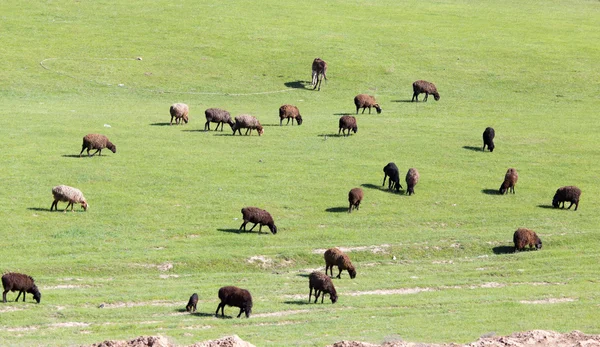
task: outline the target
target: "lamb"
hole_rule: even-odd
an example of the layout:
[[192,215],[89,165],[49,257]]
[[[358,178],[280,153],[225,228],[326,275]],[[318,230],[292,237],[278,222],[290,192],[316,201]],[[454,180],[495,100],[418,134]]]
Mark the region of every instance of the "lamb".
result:
[[245,313],[246,318],[249,318],[251,313],[253,304],[252,300],[252,296],[248,290],[233,286],[226,286],[219,289],[218,296],[221,301],[218,306],[215,314],[218,318],[219,309],[221,309],[221,317],[224,317],[224,309],[225,305],[236,307],[240,308],[240,311],[236,318],[240,317],[242,313]]
[[7,302],[6,298],[6,294],[10,291],[18,291],[19,293],[15,301],[18,301],[19,297],[23,294],[23,302],[25,302],[26,293],[29,293],[33,295],[35,301],[39,304],[41,299],[41,294],[36,286],[32,277],[25,274],[9,272],[3,275],[1,279],[4,290],[3,293],[3,302]]
[[373,106],[376,110],[378,114],[380,114],[382,110],[377,102],[374,97],[366,94],[360,94],[354,97],[354,103],[356,107],[356,113],[358,114],[359,109],[362,108],[363,110],[362,114],[364,114],[366,108],[370,109],[369,110],[369,114],[371,114],[371,109]]
[[398,168],[395,163],[391,162],[390,161],[383,169],[384,173],[384,177],[382,185],[383,187],[385,184],[386,178],[389,177],[388,184],[388,188],[389,190],[394,189],[397,191],[402,187],[399,180],[399,172]]
[[407,185],[407,192],[406,192],[409,196],[413,194],[414,194],[414,188],[417,183],[418,183],[420,176],[418,170],[415,168],[410,168],[407,173],[405,178]]
[[79,155],[80,156],[86,148],[88,156],[90,156],[90,151],[92,148],[97,150],[91,156],[94,156],[97,152],[101,157],[101,149],[107,148],[116,154],[116,146],[108,140],[106,136],[99,134],[89,134],[83,137],[83,142],[81,151]]
[[574,203],[576,207],[574,209],[576,212],[578,207],[581,191],[578,187],[574,186],[566,186],[558,189],[555,194],[552,203],[553,207],[558,208],[561,203],[563,209],[565,202],[570,202],[568,209],[570,209]]
[[[356,133],[358,128],[356,123],[356,119],[354,116],[344,115],[339,120],[339,129],[338,134],[339,136],[341,132],[342,133],[344,137],[349,136],[351,130],[355,133]],[[347,135],[345,131],[345,130],[348,130]]]
[[322,79],[323,77],[326,81],[327,79],[326,75],[327,67],[327,63],[323,60],[319,58],[315,58],[312,64],[312,82],[313,90],[317,88],[318,85],[318,89],[320,92],[321,82],[322,84]]
[[515,252],[518,252],[522,250],[527,246],[531,249],[534,245],[537,250],[542,248],[542,242],[535,232],[529,229],[525,228],[520,228],[515,231],[513,236],[513,240],[515,247]]
[[186,311],[189,312],[195,312],[197,307],[198,297],[197,293],[194,293],[190,298],[186,307]]
[[331,248],[326,250],[324,254],[324,258],[326,263],[326,270],[325,275],[328,271],[328,268],[333,278],[333,266],[337,265],[339,272],[336,278],[341,278],[341,273],[343,270],[347,270],[352,280],[356,277],[356,272],[355,268],[352,264],[348,256],[339,249],[337,248]]
[[173,121],[174,117],[175,118],[176,124],[180,124],[181,120],[187,124],[189,120],[188,116],[189,112],[189,108],[187,104],[181,103],[175,103],[170,107],[170,111],[171,119],[170,125],[172,125]]
[[513,194],[515,193],[515,189],[514,188],[518,180],[518,174],[515,168],[509,168],[506,173],[504,181],[501,185],[499,189],[499,193],[501,194],[505,194],[509,192],[509,189]]
[[490,152],[494,152],[493,151],[495,147],[493,140],[495,136],[495,132],[493,128],[489,127],[488,127],[484,130],[483,135],[483,146],[482,151],[485,151],[486,144]]
[[293,105],[285,104],[287,105],[282,105],[279,109],[280,125],[281,127],[283,119],[287,118],[287,122],[286,125],[288,125],[291,119],[292,125],[294,125],[294,119],[296,120],[298,125],[301,125],[303,120],[301,116],[297,107]]
[[248,135],[249,131],[251,136],[251,130],[256,129],[260,137],[264,133],[265,132],[259,121],[255,117],[248,114],[243,114],[235,117],[235,123],[232,127],[234,136],[237,130],[241,136],[241,130],[239,129],[245,128],[247,129],[244,135]]
[[241,210],[243,217],[243,222],[239,229],[246,231],[246,225],[248,222],[255,223],[250,230],[251,232],[258,223],[259,225],[259,234],[261,231],[263,225],[267,225],[272,233],[273,234],[277,234],[277,228],[271,215],[265,210],[255,207],[246,207]]
[[435,100],[438,101],[440,98],[440,96],[435,85],[433,83],[423,80],[419,80],[412,83],[413,88],[413,96],[411,101],[418,101],[418,95],[421,93],[425,93],[425,97],[423,100],[425,103],[428,99],[428,95],[431,94],[433,95]]
[[224,123],[229,124],[232,129],[235,123],[231,118],[230,113],[225,110],[217,108],[207,108],[205,112],[206,121],[204,130],[210,130],[210,122],[217,123],[216,131],[218,129],[221,124],[221,131],[223,131],[223,127]]
[[56,186],[52,189],[52,192],[54,199],[50,210],[57,209],[57,205],[59,201],[68,202],[68,204],[64,211],[65,213],[70,205],[73,212],[74,203],[80,203],[85,212],[89,206],[85,198],[82,193],[79,189],[64,185],[60,185]]
[[358,210],[361,202],[364,196],[363,190],[360,188],[354,188],[352,189],[351,189],[348,195],[349,204],[349,208],[348,213],[352,213],[351,212],[353,208],[357,210]]
[[310,304],[313,288],[315,289],[315,299],[314,303],[317,303],[318,298],[322,293],[322,302],[323,304],[325,294],[329,294],[331,300],[333,304],[337,302],[338,297],[334,286],[331,280],[327,275],[320,272],[314,271],[309,276],[309,289],[310,287],[309,296],[309,302]]

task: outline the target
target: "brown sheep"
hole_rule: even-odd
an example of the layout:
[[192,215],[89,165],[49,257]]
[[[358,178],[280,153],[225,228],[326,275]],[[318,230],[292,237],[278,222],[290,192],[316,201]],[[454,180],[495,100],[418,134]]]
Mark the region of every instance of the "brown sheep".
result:
[[415,186],[419,181],[420,176],[418,170],[415,168],[410,168],[407,173],[406,176],[407,190],[406,194],[410,195],[414,194],[414,188]]
[[348,213],[351,213],[352,209],[354,209],[358,210],[361,202],[364,196],[364,191],[360,188],[354,188],[352,189],[351,189],[348,195],[349,205]]
[[294,125],[294,119],[296,120],[298,125],[301,125],[303,121],[301,116],[297,107],[293,105],[285,104],[287,105],[283,105],[279,108],[280,126],[282,126],[282,121],[287,118],[287,122],[286,125],[288,125],[291,119],[292,125]]
[[181,120],[187,124],[189,120],[188,116],[189,112],[189,108],[187,104],[181,103],[175,103],[177,104],[173,104],[170,108],[170,112],[171,118],[170,124],[171,126],[174,118],[175,120],[177,125],[180,124]]
[[433,83],[422,80],[414,81],[412,85],[413,87],[413,96],[411,101],[418,101],[418,95],[421,93],[425,93],[425,97],[423,100],[425,103],[428,99],[428,95],[431,94],[433,95],[435,100],[438,101],[440,98],[440,96],[435,85]]
[[581,191],[578,187],[574,186],[566,186],[558,189],[555,194],[552,203],[553,207],[558,208],[562,202],[562,208],[564,208],[564,204],[566,201],[570,202],[568,209],[572,207],[573,203],[576,206],[574,210],[577,211],[578,206],[581,193]]
[[[339,136],[341,132],[342,133],[344,137],[349,136],[351,131],[355,133],[356,133],[358,128],[357,126],[356,119],[354,116],[344,115],[339,120],[339,129],[338,134]],[[346,131],[347,129],[347,133],[346,135]]]
[[504,181],[499,189],[499,193],[501,194],[505,194],[509,192],[509,189],[514,195],[515,191],[515,186],[518,180],[518,174],[515,168],[509,168],[506,173]]
[[221,301],[218,306],[215,315],[218,317],[219,308],[221,311],[221,317],[224,317],[224,309],[225,305],[241,308],[237,317],[238,319],[242,313],[245,313],[246,318],[249,318],[252,310],[253,305],[252,296],[248,290],[239,288],[234,286],[226,286],[219,289],[218,296]]
[[484,130],[483,137],[483,144],[482,151],[485,151],[485,147],[487,146],[490,152],[494,152],[493,151],[495,147],[493,140],[495,136],[495,131],[492,127],[488,127]]
[[323,77],[326,81],[327,79],[326,75],[327,67],[327,63],[323,60],[319,58],[315,58],[312,64],[312,82],[313,90],[317,88],[318,85],[318,89],[320,92],[320,90],[321,85]]
[[333,276],[333,266],[337,265],[339,272],[336,278],[341,278],[341,273],[343,270],[347,270],[352,280],[356,277],[356,272],[355,268],[352,264],[348,256],[338,248],[331,248],[326,250],[324,254],[324,258],[326,263],[326,274],[330,271],[332,278]]
[[371,109],[373,106],[376,110],[378,114],[380,114],[382,110],[377,102],[374,97],[366,94],[360,94],[354,97],[354,103],[356,107],[356,113],[358,114],[360,108],[364,109],[362,113],[363,115],[367,107],[369,110],[369,114],[371,114]]
[[520,228],[515,231],[513,236],[513,240],[515,247],[515,252],[518,252],[522,250],[528,245],[530,249],[535,246],[536,251],[537,250],[542,248],[542,242],[535,232],[529,229],[525,228]]
[[97,150],[91,156],[94,156],[97,152],[101,157],[101,149],[107,148],[116,154],[116,146],[108,140],[106,136],[99,134],[89,134],[83,137],[83,142],[81,151],[79,155],[80,157],[85,149],[87,149],[87,155],[90,156],[90,150],[95,149]]
[[51,206],[51,210],[56,209],[57,211],[57,205],[59,201],[68,202],[68,204],[64,211],[65,213],[70,205],[73,212],[74,203],[80,203],[85,212],[89,206],[85,198],[82,193],[79,189],[64,185],[55,186],[52,190],[54,200]]
[[255,207],[246,207],[241,210],[243,217],[243,222],[239,229],[246,231],[246,225],[248,222],[255,223],[250,230],[251,232],[255,226],[259,223],[259,233],[262,232],[262,226],[267,225],[272,233],[273,234],[277,234],[277,228],[272,217],[268,211]]
[[216,130],[218,130],[220,124],[221,126],[221,131],[223,131],[224,122],[225,123],[229,124],[232,129],[235,122],[231,119],[230,113],[225,110],[217,108],[210,108],[205,110],[205,115],[206,121],[204,130],[210,130],[210,122],[217,123]]
[[323,304],[325,294],[329,294],[331,300],[333,304],[337,302],[338,297],[334,286],[331,280],[327,275],[320,272],[315,271],[309,275],[309,302],[310,304],[313,288],[315,291],[315,299],[314,303],[317,303],[318,298],[322,293],[322,302]]
[[189,312],[195,312],[197,307],[198,297],[197,293],[194,293],[190,298],[186,307],[186,311]]
[[25,302],[25,297],[27,293],[33,294],[34,300],[39,304],[41,300],[41,294],[36,286],[32,277],[24,274],[18,273],[7,273],[2,276],[1,280],[4,289],[3,294],[3,302],[7,302],[6,298],[6,294],[10,291],[18,291],[19,293],[15,301],[18,301],[19,297],[23,294],[23,302]]
[[265,132],[263,128],[259,121],[255,117],[248,114],[243,114],[235,117],[235,123],[232,127],[233,135],[235,135],[236,131],[241,135],[241,128],[247,128],[245,135],[248,135],[253,129],[257,130],[259,137]]

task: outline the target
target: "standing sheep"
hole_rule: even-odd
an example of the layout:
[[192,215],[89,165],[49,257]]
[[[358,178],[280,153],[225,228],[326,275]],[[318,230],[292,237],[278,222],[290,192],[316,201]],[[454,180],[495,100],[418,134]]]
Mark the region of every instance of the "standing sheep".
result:
[[286,125],[288,125],[291,119],[292,125],[294,125],[294,119],[296,119],[298,125],[301,125],[303,120],[301,116],[297,107],[293,105],[285,104],[287,105],[283,105],[279,108],[280,126],[282,126],[282,121],[287,118],[287,122]]
[[253,305],[252,296],[248,290],[233,286],[226,286],[219,289],[218,296],[221,301],[218,306],[215,314],[218,318],[219,309],[221,309],[221,317],[224,317],[224,309],[225,305],[241,308],[237,317],[238,319],[242,313],[245,313],[246,318],[249,318],[252,310]]
[[174,118],[175,120],[177,125],[180,124],[181,120],[187,124],[189,120],[188,116],[189,112],[189,108],[187,104],[181,103],[174,103],[170,108],[170,112],[171,118],[170,125],[172,125],[173,121]]
[[410,168],[407,173],[406,175],[407,191],[406,193],[410,196],[410,195],[414,194],[414,188],[415,186],[419,181],[420,176],[418,170],[415,168]]
[[504,181],[499,189],[499,193],[501,194],[505,194],[509,192],[509,189],[514,195],[515,191],[515,186],[518,180],[518,174],[515,168],[509,168],[506,173]]
[[52,189],[54,200],[51,206],[51,210],[56,209],[57,211],[57,205],[59,201],[68,202],[68,204],[64,211],[66,211],[70,205],[73,212],[74,203],[80,203],[85,212],[89,206],[85,198],[82,193],[79,189],[64,185],[60,185],[56,186]]
[[530,249],[535,246],[536,250],[541,249],[542,247],[542,242],[536,233],[529,229],[525,228],[520,228],[515,231],[513,236],[513,240],[515,247],[515,252],[518,252],[522,250],[528,245]]
[[106,136],[99,134],[89,134],[83,137],[83,142],[81,151],[79,155],[80,157],[84,150],[87,149],[87,155],[90,156],[90,150],[95,149],[97,150],[91,156],[94,156],[97,152],[101,157],[101,149],[107,148],[116,154],[116,146],[108,140]]
[[384,177],[382,185],[383,186],[385,185],[386,177],[389,177],[388,184],[388,189],[390,190],[394,189],[398,192],[400,188],[403,188],[400,183],[399,178],[399,172],[398,168],[395,163],[391,162],[390,161],[383,169],[384,173]]
[[233,135],[235,135],[236,131],[241,135],[241,129],[246,128],[245,136],[250,132],[250,136],[252,130],[255,129],[257,130],[259,137],[265,132],[259,121],[255,117],[248,114],[243,114],[235,117],[235,123],[232,127],[233,131]]
[[7,302],[6,298],[6,294],[10,291],[18,291],[19,293],[15,301],[18,301],[19,297],[23,294],[23,302],[25,302],[25,297],[27,293],[33,294],[34,299],[39,305],[41,298],[41,294],[36,286],[32,277],[24,274],[18,273],[6,273],[1,277],[3,288],[4,288],[3,295],[3,302]]
[[320,272],[314,271],[309,276],[309,302],[310,304],[313,288],[315,291],[315,299],[314,303],[317,303],[318,298],[322,293],[322,302],[323,304],[325,294],[329,294],[331,300],[333,304],[337,302],[338,297],[334,286],[329,276]]
[[371,109],[373,106],[376,110],[378,114],[380,114],[382,110],[377,102],[374,97],[366,94],[360,94],[354,97],[354,103],[356,107],[356,113],[358,114],[360,108],[364,109],[362,113],[363,115],[367,107],[369,110],[369,114],[371,114]]
[[419,80],[412,83],[413,88],[413,96],[411,101],[418,101],[418,95],[421,93],[425,93],[425,97],[423,100],[425,103],[428,99],[428,95],[431,94],[433,95],[435,100],[438,101],[440,98],[440,96],[435,85],[433,83],[423,80]]
[[235,124],[231,117],[229,112],[225,110],[217,108],[209,108],[205,110],[205,115],[206,121],[204,130],[210,130],[210,122],[217,123],[217,125],[215,130],[216,132],[221,124],[221,131],[223,131],[224,122],[225,123],[229,124],[232,129]]
[[190,298],[186,307],[186,311],[189,312],[195,312],[197,307],[198,297],[197,293],[194,293]]
[[360,188],[354,188],[349,191],[348,197],[349,205],[348,213],[351,213],[352,209],[354,209],[358,210],[361,202],[364,196],[363,190]]
[[255,207],[244,207],[241,211],[243,215],[243,222],[239,229],[246,231],[246,225],[248,222],[255,223],[250,230],[251,232],[258,223],[259,225],[259,234],[261,231],[263,225],[267,225],[272,233],[273,234],[277,234],[277,228],[272,217],[268,211]]
[[319,58],[315,58],[312,64],[312,82],[313,90],[317,88],[318,85],[318,89],[320,92],[320,90],[321,85],[323,77],[326,81],[327,79],[326,75],[327,67],[327,63],[323,60]]
[[565,202],[570,202],[568,209],[570,209],[574,203],[576,207],[574,209],[576,212],[578,207],[581,191],[578,187],[574,186],[566,186],[558,189],[555,194],[553,198],[553,202],[552,203],[553,207],[558,208],[562,202],[562,208],[564,208]]
[[[354,116],[344,115],[339,120],[339,129],[338,134],[339,136],[341,132],[342,133],[344,137],[349,136],[351,130],[355,133],[356,133],[358,128],[357,126],[356,119]],[[345,130],[348,130],[347,134],[346,134]]]
[[483,146],[482,151],[485,151],[486,144],[490,152],[494,152],[493,151],[495,147],[493,140],[495,136],[495,132],[493,128],[489,127],[488,127],[484,130],[483,135]]
[[330,248],[324,252],[324,257],[326,265],[326,270],[325,274],[327,274],[329,269],[332,278],[333,276],[333,267],[335,264],[338,268],[339,272],[336,278],[341,278],[341,273],[343,270],[347,270],[352,280],[356,277],[356,272],[355,268],[352,264],[348,256],[338,248]]

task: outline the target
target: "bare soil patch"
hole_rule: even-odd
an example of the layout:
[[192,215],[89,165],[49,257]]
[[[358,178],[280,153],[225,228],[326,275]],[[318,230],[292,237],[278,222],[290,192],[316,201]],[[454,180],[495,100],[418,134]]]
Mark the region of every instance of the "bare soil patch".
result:
[[[339,249],[343,252],[346,253],[352,252],[369,251],[373,253],[387,253],[387,249],[391,246],[388,244],[384,244],[380,245],[365,246],[351,247],[336,247]],[[322,254],[328,249],[316,249],[311,252],[314,254]]]
[[549,299],[537,300],[530,301],[524,300],[520,301],[520,303],[525,304],[553,304],[557,303],[572,302],[577,300],[573,298],[547,298]]
[[[103,342],[91,345],[88,347],[175,347],[176,345],[172,343],[164,336],[142,336],[126,341],[107,340]],[[237,335],[233,335],[214,340],[196,343],[187,347],[255,347],[255,346],[240,339]]]

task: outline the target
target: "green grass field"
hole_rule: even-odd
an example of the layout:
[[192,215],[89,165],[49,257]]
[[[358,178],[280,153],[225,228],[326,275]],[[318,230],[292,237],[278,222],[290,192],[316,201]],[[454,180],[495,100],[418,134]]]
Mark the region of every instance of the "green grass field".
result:
[[[600,1],[340,1],[74,1],[0,2],[2,57],[0,65],[0,174],[4,191],[0,196],[0,271],[24,272],[34,277],[42,293],[42,303],[13,301],[18,293],[8,293],[8,303],[0,304],[0,340],[2,345],[74,345],[160,334],[179,345],[235,334],[258,346],[324,346],[343,339],[378,343],[395,338],[426,342],[467,342],[489,333],[503,334],[534,329],[599,333],[598,320],[600,274],[599,197],[600,127]],[[321,251],[333,246],[346,247],[359,275],[351,281],[346,273],[334,281],[340,298],[336,304],[308,304],[308,272],[325,267]],[[265,127],[264,136],[231,136],[231,130],[204,132],[204,110],[210,106],[255,115]],[[250,290],[255,301],[251,319],[215,319],[219,287],[233,284]],[[395,161],[403,177],[410,166],[418,168],[422,177],[411,198],[382,189],[383,165]],[[361,92],[375,95],[384,112],[358,115],[358,133],[346,138],[337,136],[339,116],[355,112],[353,97]],[[52,187],[63,183],[82,189],[90,205],[88,212],[50,212]],[[258,206],[272,212],[280,233],[238,233],[243,206]],[[117,147],[116,155],[105,149],[102,157],[78,158],[83,135],[103,132]],[[519,226],[534,229],[544,242],[543,251],[511,254],[512,234]],[[556,188],[576,184],[583,192],[578,212],[550,208]],[[436,83],[442,100],[411,103],[411,83],[420,78]],[[328,79],[319,93],[308,88],[310,65],[315,56],[328,61]],[[298,105],[305,124],[279,127],[278,107],[287,103]],[[190,122],[183,126],[169,126],[169,106],[177,101],[190,105]],[[495,195],[509,166],[519,170],[516,195]],[[347,192],[361,186],[366,195],[359,211],[347,214]],[[496,151],[483,153],[481,135],[487,125],[496,128]],[[190,294],[199,293],[198,314],[183,311]],[[235,318],[239,309],[226,307],[225,314]]]

